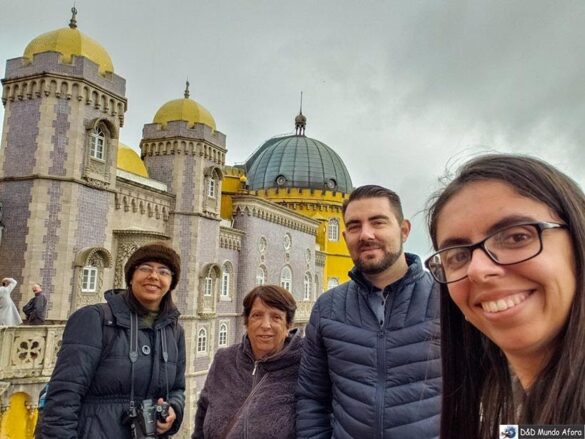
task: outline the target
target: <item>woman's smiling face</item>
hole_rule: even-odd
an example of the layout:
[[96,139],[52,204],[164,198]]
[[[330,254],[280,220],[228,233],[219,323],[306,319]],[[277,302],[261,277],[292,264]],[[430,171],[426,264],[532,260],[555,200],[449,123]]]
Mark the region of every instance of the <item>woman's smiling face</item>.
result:
[[[466,319],[501,348],[512,363],[514,358],[533,359],[539,363],[534,366],[539,369],[547,361],[555,338],[561,331],[567,320],[575,293],[576,283],[574,255],[569,233],[566,229],[550,229],[542,232],[543,251],[532,259],[513,265],[502,266],[493,262],[482,249],[476,249],[469,264],[466,278],[448,285],[450,297],[463,313]],[[547,205],[519,194],[512,186],[495,179],[469,183],[447,201],[438,215],[436,241],[440,250],[454,242],[460,244],[474,244],[498,229],[498,223],[508,225],[532,222],[562,223]]]
[[132,277],[131,286],[132,293],[137,300],[147,309],[151,311],[158,311],[161,302],[163,298],[169,291],[172,280],[172,274],[169,268],[165,265],[155,262],[148,261],[141,264],[135,269]]

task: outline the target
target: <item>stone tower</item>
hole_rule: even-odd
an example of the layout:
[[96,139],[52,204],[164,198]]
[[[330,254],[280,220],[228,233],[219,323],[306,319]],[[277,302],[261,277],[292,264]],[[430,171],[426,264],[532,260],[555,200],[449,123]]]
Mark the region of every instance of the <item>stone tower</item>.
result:
[[226,152],[225,135],[216,130],[215,120],[203,106],[189,98],[189,84],[188,81],[183,98],[167,102],[158,110],[152,123],[144,126],[141,144],[142,157],[151,177],[166,184],[169,192],[175,195],[175,205],[170,214],[168,235],[182,258],[181,278],[176,291],[176,303],[184,315],[195,315],[203,319],[214,318],[216,311],[218,288],[221,271],[218,260],[221,200],[221,185]]
[[[0,150],[0,201],[3,205],[3,221],[5,228],[0,246],[0,274],[16,278],[21,284],[20,292],[15,297],[21,304],[31,296],[29,285],[32,281],[40,283],[49,299],[48,320],[64,321],[73,310],[84,304],[99,301],[96,297],[102,286],[111,284],[111,279],[104,279],[105,268],[111,266],[111,227],[107,222],[114,204],[118,135],[127,105],[125,97],[125,80],[113,73],[112,61],[105,49],[77,29],[76,10],[72,9],[73,15],[69,26],[41,35],[30,42],[21,57],[7,61],[2,97],[5,113]],[[55,285],[68,286],[57,289]]]

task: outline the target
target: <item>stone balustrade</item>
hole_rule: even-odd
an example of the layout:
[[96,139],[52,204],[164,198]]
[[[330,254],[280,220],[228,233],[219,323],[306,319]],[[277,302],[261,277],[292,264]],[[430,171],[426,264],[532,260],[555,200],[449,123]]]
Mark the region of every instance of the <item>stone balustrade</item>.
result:
[[311,301],[298,301],[297,304],[297,309],[295,315],[295,323],[300,324],[306,324],[309,320],[310,314],[313,306],[315,302]]
[[0,326],[0,381],[17,380],[21,381],[27,378],[50,377],[55,364],[57,354],[60,348],[64,325],[24,326]]

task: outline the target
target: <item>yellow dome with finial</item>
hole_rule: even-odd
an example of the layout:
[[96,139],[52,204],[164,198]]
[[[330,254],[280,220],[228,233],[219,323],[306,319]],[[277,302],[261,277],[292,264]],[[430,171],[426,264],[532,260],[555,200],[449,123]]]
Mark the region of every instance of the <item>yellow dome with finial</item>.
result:
[[164,127],[168,122],[175,121],[186,121],[190,127],[197,123],[204,124],[216,131],[216,124],[214,118],[207,109],[195,101],[189,98],[189,83],[187,80],[185,93],[183,99],[171,100],[160,107],[154,117],[153,122],[160,124]]
[[48,32],[37,37],[30,42],[25,49],[23,57],[32,60],[34,55],[49,51],[61,53],[63,63],[72,63],[72,56],[81,56],[89,59],[98,65],[99,72],[103,75],[108,72],[114,72],[113,62],[106,50],[97,42],[84,34],[77,29],[76,18],[77,10],[72,8],[73,15],[68,28],[67,27]]
[[124,171],[148,178],[149,177],[148,172],[143,161],[141,159],[137,152],[128,146],[121,143],[118,144],[117,163],[117,168]]

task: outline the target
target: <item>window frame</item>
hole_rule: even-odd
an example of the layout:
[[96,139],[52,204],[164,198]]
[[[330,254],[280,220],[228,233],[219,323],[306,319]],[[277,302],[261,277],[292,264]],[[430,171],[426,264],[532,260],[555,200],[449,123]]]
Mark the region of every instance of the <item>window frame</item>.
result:
[[[256,273],[256,286],[258,286],[265,285],[267,276],[266,269],[261,265],[262,266],[258,266]],[[260,284],[259,281],[260,277],[259,275],[261,272],[262,276],[261,278],[262,282]]]
[[339,240],[339,220],[335,218],[330,218],[328,222],[328,240],[332,242],[338,242]]
[[224,264],[222,272],[221,284],[220,293],[220,298],[221,298],[225,299],[230,297],[230,293],[231,287],[230,283],[231,281],[231,277],[230,268],[228,264]]
[[303,300],[305,301],[309,301],[311,300],[312,292],[312,281],[311,276],[309,272],[306,272],[304,277],[303,290]]
[[106,153],[106,142],[107,136],[102,127],[98,126],[90,133],[89,148],[89,154],[90,158],[103,162],[105,161]]
[[[336,277],[329,277],[327,281],[327,290],[329,290],[338,286],[339,286],[339,279]],[[332,285],[332,283],[333,282],[336,284]]]
[[207,197],[215,199],[217,190],[216,188],[217,184],[215,178],[212,176],[210,176],[208,182],[207,193]]
[[214,282],[214,278],[208,275],[204,279],[204,294],[202,294],[206,297],[211,297],[213,296]]
[[[218,347],[227,347],[228,345],[228,324],[225,322],[221,322],[219,327],[218,334]],[[222,340],[222,336],[223,338],[223,343]]]
[[99,272],[97,267],[90,265],[88,265],[83,267],[82,271],[81,290],[82,293],[93,293],[97,292],[97,284]]
[[208,338],[207,329],[205,328],[200,328],[197,333],[197,342],[196,353],[198,354],[207,353],[208,351],[208,342],[207,344]]
[[[280,278],[280,286],[290,292],[292,292],[293,275],[292,270],[289,266],[285,266],[281,269]],[[285,273],[287,273],[290,275],[287,277],[285,277]]]

